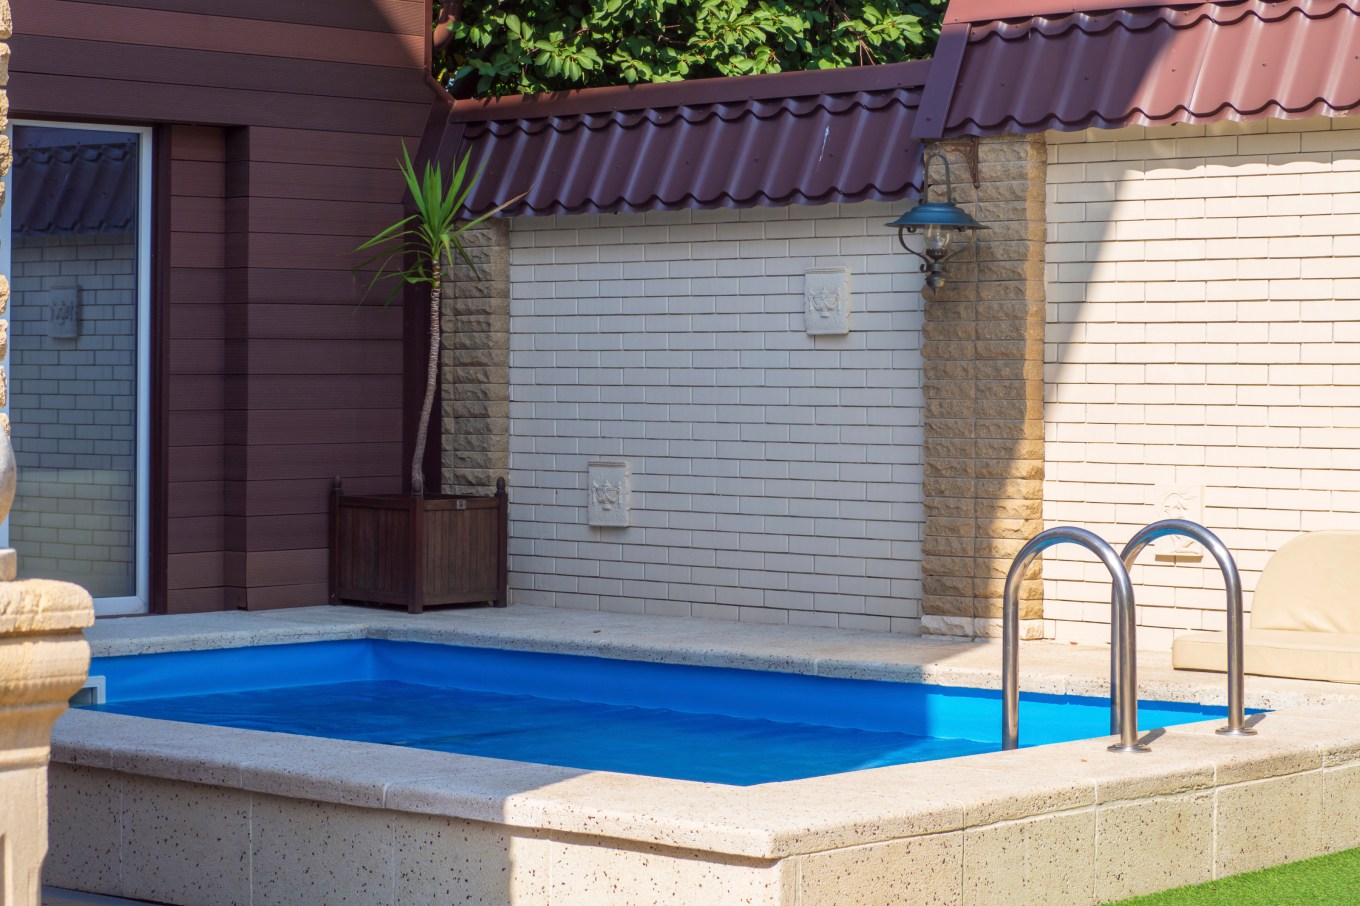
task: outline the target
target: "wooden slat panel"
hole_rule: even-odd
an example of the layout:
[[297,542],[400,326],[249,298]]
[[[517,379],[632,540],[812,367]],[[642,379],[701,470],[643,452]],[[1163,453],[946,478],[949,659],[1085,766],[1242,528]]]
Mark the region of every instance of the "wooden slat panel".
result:
[[[403,471],[401,442],[397,441],[355,444],[277,445],[250,448],[248,457],[227,458],[226,477],[230,480],[268,481],[282,479],[315,478],[331,478],[336,475],[363,477],[399,477]],[[182,451],[200,450],[204,448],[171,448],[172,459]],[[183,480],[192,480],[187,474]]]
[[[366,238],[404,217],[405,213],[402,204],[395,202],[357,202],[347,198],[339,200],[328,199],[252,198],[247,222],[251,228],[266,233],[301,233],[341,235]],[[392,167],[390,173],[396,177],[396,168]]]
[[225,161],[225,148],[221,131],[217,128],[185,125],[172,126],[172,159],[178,161],[196,160],[201,161]]
[[392,35],[311,24],[273,23],[194,13],[172,12],[59,0],[26,3],[19,32],[13,40],[17,60],[21,37],[31,35],[167,47],[419,69],[424,66],[425,34]]
[[401,406],[401,384],[399,368],[388,374],[274,375],[252,376],[247,395],[228,394],[228,405],[260,410],[300,408],[309,404],[340,402],[352,409],[395,409]]
[[[202,0],[85,0],[86,3],[118,7],[230,16],[234,18],[305,24],[315,24],[319,18],[315,0],[234,0],[229,4],[222,4],[221,11],[205,9]],[[325,11],[324,22],[331,27],[419,35],[428,27],[424,4],[419,0],[369,0],[369,2],[331,4]]]
[[[328,374],[399,374],[401,370],[401,342],[396,340],[287,340],[260,338],[251,341],[249,365],[252,374],[270,374],[294,376]],[[183,341],[180,346],[190,346],[198,341]],[[180,355],[193,355],[191,350]]]
[[[399,158],[403,137],[399,135],[378,133],[365,134],[324,130],[311,130],[259,126],[251,130],[251,156],[253,160],[328,166],[356,166],[376,168],[393,168]],[[411,140],[418,136],[413,132],[407,142],[414,157],[415,145]]]
[[189,232],[173,231],[170,238],[170,252],[173,260],[185,267],[209,269],[220,269],[226,266],[226,236],[220,232]]
[[226,284],[224,271],[212,269],[171,267],[169,275],[169,293],[174,305],[195,304],[223,304],[226,296]]
[[247,586],[258,586],[300,584],[325,577],[329,561],[328,550],[324,547],[307,550],[296,549],[252,552],[247,555],[245,572]]
[[172,412],[210,409],[221,411],[225,405],[226,396],[227,376],[220,374],[177,374],[169,381],[168,394],[168,407]]
[[220,587],[223,583],[223,556],[221,551],[197,553],[181,553],[171,554],[167,559],[167,587],[173,590],[212,587]]
[[319,605],[328,603],[328,586],[323,568],[319,580],[306,584],[252,588],[245,590],[244,607],[251,610],[266,610]]
[[220,199],[225,195],[226,177],[226,165],[220,161],[195,160],[176,161],[171,170],[171,192],[173,196],[194,196]]
[[265,162],[255,162],[241,176],[248,179],[248,186],[242,184],[234,177],[227,181],[228,195],[250,195],[254,197],[291,198],[327,201],[338,199],[397,205],[402,204],[405,188],[394,167],[368,168],[348,166],[322,166]]
[[228,608],[225,589],[219,586],[211,588],[175,589],[169,591],[167,613],[195,613],[220,611]]
[[345,339],[383,339],[400,340],[402,335],[401,313],[394,307],[384,308],[379,298],[362,305],[327,305],[319,303],[296,305],[281,303],[244,306],[248,316],[247,333],[248,338]]
[[223,517],[218,516],[182,517],[170,519],[168,523],[168,550],[171,555],[183,553],[222,553],[225,545],[225,530]]
[[253,445],[268,444],[363,443],[377,437],[399,437],[402,416],[398,409],[353,410],[348,408],[328,409],[315,407],[310,409],[292,410],[251,410],[247,416],[249,443]]
[[238,522],[248,523],[245,536],[247,552],[288,551],[301,547],[317,549],[327,549],[329,544],[329,523],[328,514],[325,510],[303,514],[272,516],[230,517]]
[[275,93],[285,89],[290,94],[332,98],[343,97],[428,104],[429,90],[419,75],[411,69],[231,53],[220,53],[171,47],[157,47],[28,35],[18,44],[24,55],[22,67],[28,78],[52,75],[77,76],[92,79],[126,79],[137,73],[156,73],[158,81],[180,85]]
[[[238,515],[256,517],[304,514],[323,514],[327,512],[333,477],[291,480],[258,480],[244,483],[244,491],[228,497],[228,510]],[[364,494],[389,494],[399,492],[399,480],[391,477],[344,477],[345,493]]]
[[221,516],[224,512],[224,481],[200,481],[198,482],[177,482],[171,484],[169,496],[169,514],[170,518],[181,517],[196,517],[212,515]]
[[[107,120],[110,108],[123,112],[119,119],[148,122],[210,122],[226,125],[254,121],[274,126],[362,131],[374,129],[401,135],[409,129],[418,112],[423,119],[429,104],[324,97],[164,84],[145,81],[89,80],[78,77],[15,72],[16,78],[23,78],[24,91],[14,99],[15,115],[51,115],[80,120]],[[21,52],[16,39],[14,53]]]

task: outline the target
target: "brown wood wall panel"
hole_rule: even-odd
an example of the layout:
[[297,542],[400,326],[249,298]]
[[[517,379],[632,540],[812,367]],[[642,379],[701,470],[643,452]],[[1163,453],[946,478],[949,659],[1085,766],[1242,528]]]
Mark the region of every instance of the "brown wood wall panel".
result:
[[[205,9],[202,0],[84,0],[88,4],[213,15],[228,15],[234,18],[303,24],[316,24],[318,17],[316,0],[234,0],[221,11]],[[369,4],[347,3],[330,4],[325,11],[325,23],[331,27],[417,35],[422,33],[428,21],[424,4],[418,0],[380,0]]]
[[[224,123],[258,121],[268,125],[309,129],[352,127],[353,131],[372,129],[401,134],[403,124],[418,115],[422,118],[428,113],[428,104],[376,100],[294,95],[281,92],[243,91],[198,86],[110,79],[93,80],[69,75],[34,74],[35,81],[26,82],[13,100],[15,115],[36,116],[44,113],[68,118],[98,120],[110,118],[109,109],[120,109],[119,121],[182,122],[192,117],[199,106],[208,106]],[[14,53],[23,50],[16,37]]]
[[169,589],[167,611],[174,613],[195,613],[219,611],[228,608],[224,587],[218,587],[183,589]]
[[357,166],[375,168],[393,167],[399,158],[404,139],[414,157],[415,146],[406,135],[338,131],[335,124],[326,129],[314,130],[260,126],[251,130],[251,155],[253,160],[321,166]]
[[403,309],[360,301],[361,286],[351,273],[357,243],[403,216],[402,186],[394,168],[404,142],[414,150],[433,100],[425,70],[429,7],[426,0],[348,0],[319,19],[315,0],[246,0],[210,5],[192,0],[24,0],[22,33],[12,41],[15,112],[37,117],[163,125],[163,254],[165,270],[156,301],[164,352],[160,375],[166,423],[158,440],[164,450],[163,522],[165,594],[157,606],[174,612],[316,604],[326,600],[327,507],[334,475],[357,493],[396,493],[402,485]]
[[167,571],[168,575],[167,586],[173,590],[221,586],[223,578],[223,555],[220,550],[215,552],[171,554],[168,558]]
[[385,101],[428,104],[428,98],[413,93],[407,70],[384,66],[365,66],[243,54],[74,40],[63,38],[26,35],[19,48],[28,56],[27,67],[32,74],[75,76],[90,79],[121,80],[137,70],[158,72],[164,81],[182,86],[217,89],[229,83],[233,90],[278,93],[279,86],[287,86],[288,94],[326,98],[346,97]]
[[383,308],[381,297],[374,297],[362,305],[328,305],[323,303],[297,304],[277,303],[249,306],[249,338],[370,339],[402,339],[402,325],[399,311],[394,307]]
[[234,396],[229,400],[229,405],[256,410],[279,409],[293,409],[323,401],[353,409],[397,409],[392,396],[401,392],[400,371],[386,374],[284,375],[264,375],[252,380],[248,397]]
[[[334,476],[289,480],[251,481],[237,499],[233,500],[230,513],[254,517],[323,513],[326,507],[314,509],[316,500],[321,499],[328,501]],[[392,477],[347,477],[343,483],[346,493],[363,494],[384,494],[397,492]]]
[[[227,479],[239,481],[265,481],[283,479],[343,477],[388,477],[393,475],[401,456],[401,444],[399,438],[389,442],[346,444],[281,445],[252,448],[242,461],[227,463]],[[189,452],[203,448],[171,448],[172,457],[182,451]]]
[[18,52],[20,36],[30,35],[127,44],[282,57],[292,59],[342,62],[422,70],[428,39],[423,35],[396,35],[317,25],[242,19],[227,16],[142,9],[120,4],[116,6],[64,0],[31,0],[22,7],[22,23],[14,43]]
[[267,610],[320,605],[328,602],[328,587],[325,581],[301,585],[282,585],[247,588],[243,601],[237,606],[253,610]]

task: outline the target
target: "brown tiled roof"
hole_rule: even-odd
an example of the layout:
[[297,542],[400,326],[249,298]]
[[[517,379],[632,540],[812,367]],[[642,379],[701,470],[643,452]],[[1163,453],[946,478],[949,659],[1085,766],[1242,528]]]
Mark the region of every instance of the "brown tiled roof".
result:
[[1360,111],[1360,2],[1343,0],[1252,0],[1175,5],[1135,3],[1112,9],[1051,0],[1025,4],[995,0],[953,0],[918,123],[918,137],[1186,123],[1346,114]]
[[915,113],[930,65],[926,61],[856,68],[577,91],[558,95],[455,102],[437,148],[425,147],[447,166],[470,152],[474,166],[486,167],[467,206],[478,213],[522,193],[529,193],[511,214],[553,214],[739,207],[899,199],[918,188],[919,145],[912,135]]
[[128,231],[134,226],[137,209],[137,171],[134,142],[121,142],[67,146],[15,147],[14,154],[13,234],[23,236],[49,236]]

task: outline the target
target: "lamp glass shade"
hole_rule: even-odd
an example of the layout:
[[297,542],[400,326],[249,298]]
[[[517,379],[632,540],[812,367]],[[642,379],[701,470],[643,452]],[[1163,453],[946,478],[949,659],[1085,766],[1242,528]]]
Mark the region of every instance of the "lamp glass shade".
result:
[[959,230],[932,224],[924,227],[924,237],[926,254],[933,258],[942,257],[948,250],[952,242],[953,237],[958,234]]

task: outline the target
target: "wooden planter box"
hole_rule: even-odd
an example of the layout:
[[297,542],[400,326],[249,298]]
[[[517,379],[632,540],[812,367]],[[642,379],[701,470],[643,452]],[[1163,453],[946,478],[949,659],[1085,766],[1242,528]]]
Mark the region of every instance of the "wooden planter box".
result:
[[384,495],[380,496],[345,496],[337,478],[331,504],[330,602],[354,601],[405,606],[410,613],[419,613],[427,606],[487,602],[503,608],[507,603],[507,498],[504,479],[498,479],[496,493],[493,497]]

